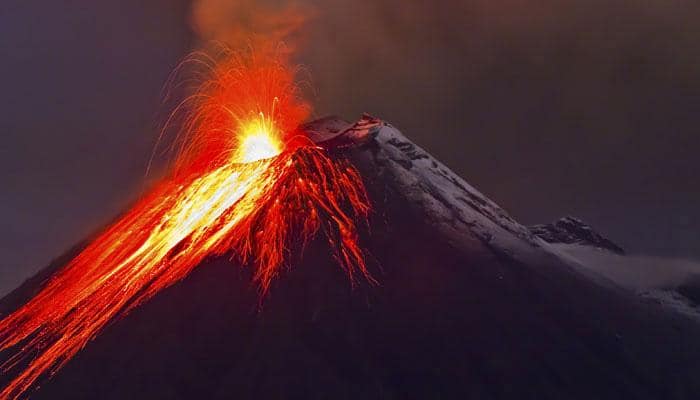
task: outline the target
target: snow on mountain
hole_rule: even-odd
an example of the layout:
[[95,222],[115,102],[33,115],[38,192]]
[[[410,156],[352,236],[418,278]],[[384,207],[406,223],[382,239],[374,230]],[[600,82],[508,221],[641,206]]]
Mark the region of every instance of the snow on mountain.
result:
[[[390,125],[367,115],[353,124],[332,116],[306,125],[314,141],[336,156],[348,157],[360,171],[374,206],[368,229],[360,234],[368,265],[378,285],[361,282],[352,287],[322,242],[311,242],[303,253],[292,254],[291,266],[275,280],[261,307],[257,289],[250,283],[250,271],[225,257],[207,259],[184,280],[165,290],[101,334],[33,395],[34,399],[150,398],[333,399],[441,398],[446,399],[696,399],[700,389],[700,322],[679,308],[638,296],[635,292],[661,284],[690,283],[692,266],[679,264],[670,275],[653,280],[652,268],[647,282],[627,264],[637,259],[582,244],[549,243],[510,217],[508,213]],[[0,302],[0,314],[17,307],[58,267],[58,262]],[[694,287],[684,289],[689,297]]]
[[618,285],[636,293],[645,298],[693,317],[700,319],[700,262],[686,259],[637,255],[623,255],[586,245],[561,243],[553,246],[556,250],[574,258],[579,262],[579,266],[602,276],[614,282]]
[[472,248],[475,239],[495,250],[525,261],[534,254],[541,255],[540,249],[542,242],[525,227],[517,222],[503,209],[465,181],[443,164],[404,136],[399,130],[389,124],[366,115],[358,123],[365,124],[369,121],[374,121],[375,125],[368,134],[372,136],[373,149],[362,154],[359,165],[368,164],[379,167],[374,173],[387,182],[391,183],[411,207],[420,212],[429,224],[436,227],[454,244],[468,250]]
[[597,232],[591,227],[575,217],[568,216],[560,219],[550,224],[536,225],[528,227],[531,232],[549,243],[576,244],[591,246],[612,251],[619,254],[624,254],[624,250],[619,246],[614,243]]

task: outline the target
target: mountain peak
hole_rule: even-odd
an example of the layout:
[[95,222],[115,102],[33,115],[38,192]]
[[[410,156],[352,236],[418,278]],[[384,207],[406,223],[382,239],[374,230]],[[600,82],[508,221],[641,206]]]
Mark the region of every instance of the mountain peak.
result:
[[571,216],[566,216],[552,223],[535,225],[529,227],[530,231],[537,236],[549,243],[576,244],[590,246],[608,250],[620,254],[624,254],[624,250],[619,246],[610,240],[603,236],[581,220]]
[[[368,266],[378,283],[351,285],[322,241],[312,240],[303,252],[296,252],[272,284],[261,307],[258,290],[251,284],[252,272],[227,254],[204,259],[189,275],[109,326],[49,380],[44,376],[32,399],[213,398],[261,399],[326,398],[343,399],[430,398],[457,399],[640,399],[663,398],[694,399],[700,388],[696,375],[700,367],[700,324],[605,281],[583,273],[530,230],[513,219],[508,213],[386,122],[365,115],[355,124],[333,117],[307,124],[311,139],[334,156],[347,158],[362,176],[373,209],[368,224],[359,233]],[[0,310],[12,310],[41,286],[43,279],[36,279],[0,302]],[[565,219],[554,227],[565,232],[583,232],[598,240],[580,220]],[[61,267],[57,263],[43,273],[42,278]],[[10,377],[0,375],[0,387]]]

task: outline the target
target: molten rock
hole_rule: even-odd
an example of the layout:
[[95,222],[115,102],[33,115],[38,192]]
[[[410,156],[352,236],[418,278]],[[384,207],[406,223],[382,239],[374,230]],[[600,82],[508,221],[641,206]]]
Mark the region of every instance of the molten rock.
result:
[[[290,268],[281,269],[261,304],[258,288],[250,283],[256,269],[242,267],[226,255],[206,257],[185,279],[164,290],[96,337],[51,380],[41,377],[42,388],[31,396],[36,399],[213,398],[261,399],[322,398],[347,399],[425,398],[484,399],[641,399],[662,398],[693,399],[700,390],[700,324],[659,305],[649,303],[599,277],[585,273],[434,158],[384,122],[366,116],[355,125],[329,118],[305,126],[333,160],[349,158],[364,182],[372,208],[367,226],[357,225],[359,246],[365,250],[366,269],[378,283],[358,278],[352,286],[321,235],[310,241],[303,250],[290,254]],[[0,309],[8,313],[27,300],[61,262],[56,263],[2,301]]]

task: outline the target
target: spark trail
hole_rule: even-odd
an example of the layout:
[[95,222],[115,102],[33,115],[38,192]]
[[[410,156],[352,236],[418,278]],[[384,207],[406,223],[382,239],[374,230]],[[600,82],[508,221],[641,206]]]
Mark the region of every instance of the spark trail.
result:
[[359,275],[370,279],[358,241],[357,226],[367,221],[369,203],[360,175],[347,161],[329,157],[326,151],[305,138],[296,128],[308,116],[309,106],[298,97],[293,81],[294,73],[283,63],[269,57],[231,55],[212,66],[209,79],[182,106],[192,110],[186,119],[177,158],[170,174],[48,281],[37,295],[0,322],[0,349],[12,355],[2,366],[3,374],[13,373],[13,378],[0,394],[0,399],[12,399],[24,396],[39,380],[56,372],[112,321],[125,315],[163,289],[184,278],[207,256],[230,254],[244,264],[252,264],[263,295],[279,271],[291,249],[300,248],[320,230],[324,233],[338,262],[353,281]]

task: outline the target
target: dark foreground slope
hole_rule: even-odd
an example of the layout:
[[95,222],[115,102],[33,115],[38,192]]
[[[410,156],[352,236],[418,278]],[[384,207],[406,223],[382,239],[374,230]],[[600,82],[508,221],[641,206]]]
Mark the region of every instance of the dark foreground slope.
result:
[[[313,243],[274,284],[262,307],[248,270],[221,258],[207,260],[189,276],[108,329],[31,397],[37,399],[178,399],[211,398],[262,399],[441,399],[696,399],[700,391],[700,327],[694,322],[643,300],[596,276],[584,276],[491,202],[386,124],[373,127],[367,143],[346,150],[363,174],[375,207],[370,229],[363,237],[378,286],[361,283],[353,289],[322,243]],[[38,287],[40,278],[7,297],[0,305],[5,313]],[[322,132],[327,121],[311,126]]]

